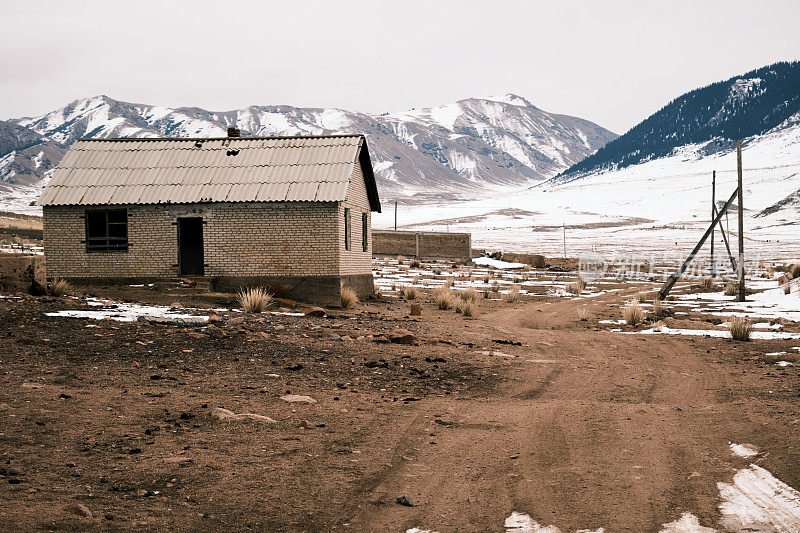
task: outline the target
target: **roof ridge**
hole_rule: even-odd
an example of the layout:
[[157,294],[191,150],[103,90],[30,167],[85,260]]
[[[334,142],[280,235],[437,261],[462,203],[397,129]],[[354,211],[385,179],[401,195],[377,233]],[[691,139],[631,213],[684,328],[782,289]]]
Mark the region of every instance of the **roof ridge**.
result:
[[364,133],[353,133],[351,134],[336,134],[314,135],[296,135],[274,136],[260,136],[220,137],[131,137],[109,138],[80,138],[76,141],[196,141],[241,140],[261,140],[284,139],[299,139],[328,138],[365,137]]

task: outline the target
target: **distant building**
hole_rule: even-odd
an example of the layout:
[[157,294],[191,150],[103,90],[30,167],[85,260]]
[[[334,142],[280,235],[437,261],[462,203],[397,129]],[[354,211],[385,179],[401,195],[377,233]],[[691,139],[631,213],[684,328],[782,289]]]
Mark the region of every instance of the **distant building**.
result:
[[86,282],[127,283],[184,276],[210,276],[215,288],[231,290],[244,286],[265,286],[281,296],[338,305],[342,286],[351,286],[363,297],[373,292],[372,270],[371,211],[381,212],[378,194],[365,137],[358,135],[291,137],[238,137],[234,131],[231,137],[186,139],[86,139],[76,142],[61,162],[38,202],[43,206],[44,244],[48,276]]

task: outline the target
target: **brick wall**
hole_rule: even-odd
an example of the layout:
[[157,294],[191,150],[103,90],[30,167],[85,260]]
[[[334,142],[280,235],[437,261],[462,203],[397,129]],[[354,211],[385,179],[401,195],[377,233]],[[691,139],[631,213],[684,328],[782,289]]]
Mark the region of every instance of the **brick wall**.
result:
[[[230,203],[179,205],[140,205],[128,206],[129,251],[125,252],[86,252],[84,241],[85,235],[84,206],[45,206],[43,215],[45,251],[49,276],[78,278],[115,277],[169,277],[178,275],[177,217],[203,217],[206,272],[207,276],[322,276],[339,275],[338,243],[343,235],[342,208],[335,203],[286,202],[282,203]],[[360,214],[357,227],[360,232]]]
[[[372,250],[371,219],[371,210],[360,162],[356,161],[350,180],[347,198],[339,207],[339,245],[341,261],[341,271],[342,275],[361,274],[372,274]],[[350,209],[351,223],[351,246],[349,251],[345,249],[345,234],[344,211],[345,207]],[[367,216],[367,251],[363,251],[362,240],[362,216],[365,212]]]

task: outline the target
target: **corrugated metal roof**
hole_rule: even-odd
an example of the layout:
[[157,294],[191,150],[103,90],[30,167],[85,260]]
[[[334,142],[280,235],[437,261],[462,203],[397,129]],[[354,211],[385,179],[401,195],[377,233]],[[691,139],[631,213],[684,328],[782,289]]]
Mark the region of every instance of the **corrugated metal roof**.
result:
[[[362,166],[370,159],[360,152],[367,149],[362,135],[338,135],[340,136],[181,139],[83,139],[75,142],[63,159],[39,200],[40,205],[75,205],[228,202],[317,201],[330,202],[345,200],[354,164],[361,158]],[[364,173],[373,181],[367,188],[374,192],[374,178],[370,169]],[[375,192],[374,197],[373,208],[380,208]]]

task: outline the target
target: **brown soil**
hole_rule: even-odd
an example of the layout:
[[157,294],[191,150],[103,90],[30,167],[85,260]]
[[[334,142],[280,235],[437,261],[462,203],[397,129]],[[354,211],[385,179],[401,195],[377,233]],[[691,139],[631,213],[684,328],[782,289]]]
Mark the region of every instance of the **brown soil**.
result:
[[[800,487],[799,366],[780,368],[764,353],[788,350],[796,341],[756,341],[741,343],[722,339],[626,335],[607,331],[597,320],[620,317],[618,305],[641,288],[571,301],[482,302],[476,319],[466,319],[423,300],[423,317],[406,317],[408,303],[367,303],[330,319],[266,315],[231,324],[237,313],[223,313],[218,330],[48,317],[42,312],[76,307],[76,301],[63,298],[0,299],[0,528],[11,530],[130,530],[403,531],[414,526],[440,531],[499,531],[513,509],[566,531],[603,527],[608,531],[657,531],[661,525],[691,511],[708,527],[717,522],[718,483],[747,463],[730,455],[728,442],[751,442],[765,452],[757,461],[786,483]],[[423,341],[418,346],[374,343],[369,336],[400,327],[413,331]],[[217,421],[209,415],[214,407],[269,416],[278,422]],[[175,299],[150,291],[117,290],[112,295],[141,301]],[[312,396],[317,404],[287,403],[279,398],[287,393]],[[589,305],[591,318],[580,322],[576,308]],[[84,517],[74,503],[85,505],[93,517]],[[395,503],[405,495],[413,506]]]

